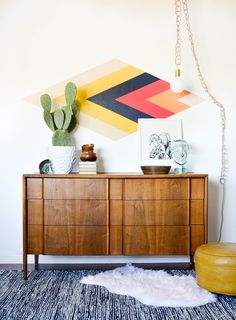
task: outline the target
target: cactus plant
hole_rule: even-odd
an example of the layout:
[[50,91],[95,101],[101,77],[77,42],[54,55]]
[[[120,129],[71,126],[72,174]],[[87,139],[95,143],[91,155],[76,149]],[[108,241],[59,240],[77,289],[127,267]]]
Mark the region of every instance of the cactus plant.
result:
[[44,120],[47,125],[53,132],[52,142],[53,146],[68,146],[72,145],[71,137],[70,136],[70,132],[75,128],[76,124],[76,115],[78,111],[78,103],[76,99],[77,93],[77,89],[74,83],[70,82],[65,85],[65,94],[66,106],[63,107],[53,112],[51,110],[52,106],[52,102],[51,97],[47,94],[43,94],[40,99],[42,106],[44,110],[44,115],[43,113]]

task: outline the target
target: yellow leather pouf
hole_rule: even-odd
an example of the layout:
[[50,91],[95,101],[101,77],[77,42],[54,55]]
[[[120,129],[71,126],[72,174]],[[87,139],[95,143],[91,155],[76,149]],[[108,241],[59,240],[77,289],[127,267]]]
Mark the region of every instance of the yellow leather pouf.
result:
[[236,243],[209,243],[204,245],[199,246],[196,251],[194,256],[195,260],[195,266],[196,276],[197,282],[199,286],[213,292],[222,294],[231,295],[236,295]]

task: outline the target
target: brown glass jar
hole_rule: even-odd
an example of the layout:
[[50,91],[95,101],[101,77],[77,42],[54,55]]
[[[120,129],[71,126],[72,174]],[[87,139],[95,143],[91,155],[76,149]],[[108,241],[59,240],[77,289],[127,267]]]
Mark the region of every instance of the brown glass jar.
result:
[[94,151],[94,144],[86,144],[82,146],[82,149],[80,157],[81,161],[96,161],[97,157],[95,152]]

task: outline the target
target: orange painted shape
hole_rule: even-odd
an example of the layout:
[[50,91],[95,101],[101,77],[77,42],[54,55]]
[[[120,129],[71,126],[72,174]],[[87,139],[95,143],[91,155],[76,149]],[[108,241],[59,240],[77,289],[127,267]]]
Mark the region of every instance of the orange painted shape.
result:
[[170,90],[167,90],[163,92],[152,97],[147,99],[147,100],[164,108],[174,113],[177,113],[186,109],[190,107],[189,106],[178,101],[178,99],[182,98],[182,97],[187,95],[191,93],[187,91],[184,91],[180,93],[175,93]]

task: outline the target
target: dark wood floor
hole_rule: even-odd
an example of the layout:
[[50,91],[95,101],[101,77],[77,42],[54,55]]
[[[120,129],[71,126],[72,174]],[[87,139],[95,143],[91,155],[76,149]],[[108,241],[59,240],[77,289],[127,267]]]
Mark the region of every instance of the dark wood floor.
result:
[[[119,267],[124,266],[127,264],[123,263],[118,264],[116,263],[112,263],[108,264],[39,264],[39,270],[110,270]],[[189,263],[136,263],[132,263],[132,265],[146,269],[161,270],[159,269],[171,270],[175,269],[176,270],[188,270],[192,269],[192,265]],[[9,270],[22,270],[23,268],[22,264],[0,264],[0,269]],[[34,264],[28,264],[28,270],[33,270],[34,268]]]

